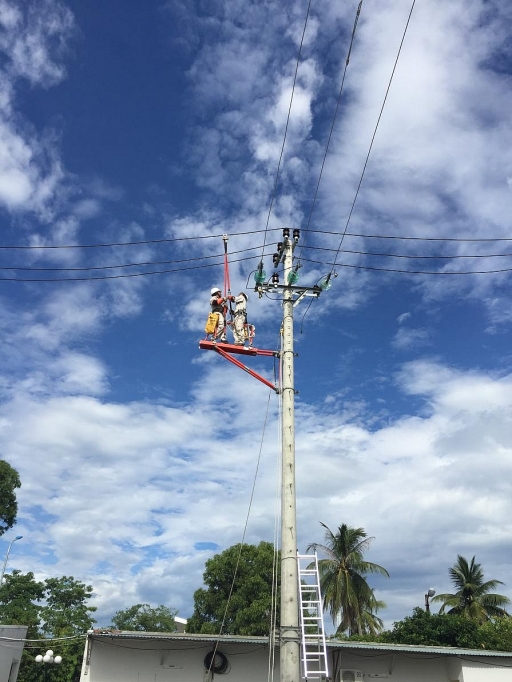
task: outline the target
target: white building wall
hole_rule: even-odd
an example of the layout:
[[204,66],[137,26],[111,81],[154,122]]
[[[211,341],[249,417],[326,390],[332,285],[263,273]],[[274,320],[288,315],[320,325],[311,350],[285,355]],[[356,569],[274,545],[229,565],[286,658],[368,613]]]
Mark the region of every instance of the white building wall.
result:
[[[155,640],[129,641],[112,638],[112,641],[93,639],[91,650],[85,654],[80,682],[203,682],[205,678],[204,658],[212,649],[212,644],[201,642],[183,642],[175,641],[163,642]],[[226,674],[226,682],[257,682],[266,681],[268,676],[268,647],[255,644],[246,644],[222,643],[217,650],[227,656],[230,668]],[[224,675],[215,675],[216,680],[224,680]]]
[[[80,682],[204,682],[208,679],[205,675],[204,659],[214,646],[209,642],[178,638],[139,638],[103,634],[99,637],[94,635],[88,638]],[[459,652],[450,654],[433,650],[428,652],[390,650],[340,647],[329,648],[330,675],[333,682],[342,682],[342,670],[352,670],[361,673],[354,679],[367,682],[512,682],[512,656],[472,656],[470,660]],[[228,659],[229,667],[225,674],[216,674],[214,679],[219,682],[263,682],[268,681],[269,661],[269,648],[266,642],[245,642],[221,641],[218,648]],[[273,669],[274,680],[279,681],[279,651],[277,648]]]
[[463,661],[462,667],[463,673],[463,678],[462,682],[512,682],[512,657],[504,659],[502,658],[498,661],[490,659],[480,662],[475,662]]
[[332,674],[334,674],[334,682],[341,682],[341,671],[350,669],[360,671],[362,675],[361,682],[385,682],[386,678],[390,682],[450,682],[459,679],[450,677],[449,668],[449,660],[447,656],[442,655],[420,654],[416,653],[406,654],[394,652],[375,652],[367,653],[362,651],[355,653],[344,651],[334,651],[333,656]]
[[27,626],[11,625],[0,625],[0,682],[16,682],[20,663],[25,641],[20,641],[26,638]]

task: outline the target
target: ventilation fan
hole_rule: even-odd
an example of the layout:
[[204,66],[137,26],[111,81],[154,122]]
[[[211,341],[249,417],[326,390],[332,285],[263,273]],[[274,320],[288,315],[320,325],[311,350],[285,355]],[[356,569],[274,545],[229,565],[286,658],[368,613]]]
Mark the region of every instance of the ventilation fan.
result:
[[344,669],[340,671],[340,679],[339,677],[340,682],[362,682],[363,678],[363,674],[362,671],[353,669]]

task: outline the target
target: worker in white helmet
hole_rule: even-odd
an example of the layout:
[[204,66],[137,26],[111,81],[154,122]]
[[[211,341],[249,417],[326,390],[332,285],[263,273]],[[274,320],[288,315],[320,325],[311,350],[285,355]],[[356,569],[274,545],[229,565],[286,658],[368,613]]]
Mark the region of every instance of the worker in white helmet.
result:
[[235,307],[233,325],[232,327],[235,345],[244,345],[245,341],[248,337],[246,333],[247,315],[247,296],[243,291],[235,297]]
[[223,297],[221,291],[218,287],[213,287],[211,290],[210,304],[211,310],[211,315],[209,321],[214,315],[216,317],[215,328],[213,332],[212,331],[213,340],[219,340],[223,342],[227,342],[226,335],[226,324],[225,320],[227,309],[227,303],[229,300],[234,301],[234,297],[232,296]]

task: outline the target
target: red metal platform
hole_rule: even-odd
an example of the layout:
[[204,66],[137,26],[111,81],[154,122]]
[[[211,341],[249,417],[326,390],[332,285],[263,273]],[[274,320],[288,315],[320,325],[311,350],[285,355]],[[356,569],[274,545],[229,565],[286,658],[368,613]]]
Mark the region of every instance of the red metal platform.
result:
[[243,355],[258,356],[256,355],[267,356],[276,356],[278,352],[264,349],[259,349],[251,347],[232,344],[221,342],[215,342],[208,340],[201,340],[199,343],[199,348],[203,350],[221,350],[228,353],[233,353]]

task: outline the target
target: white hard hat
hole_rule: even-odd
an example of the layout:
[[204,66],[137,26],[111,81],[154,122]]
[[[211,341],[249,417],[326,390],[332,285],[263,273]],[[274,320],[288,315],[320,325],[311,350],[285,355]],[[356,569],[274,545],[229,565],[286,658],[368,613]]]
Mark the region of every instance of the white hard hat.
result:
[[213,287],[211,290],[211,295],[213,295],[218,292],[221,292],[220,288],[216,287]]

